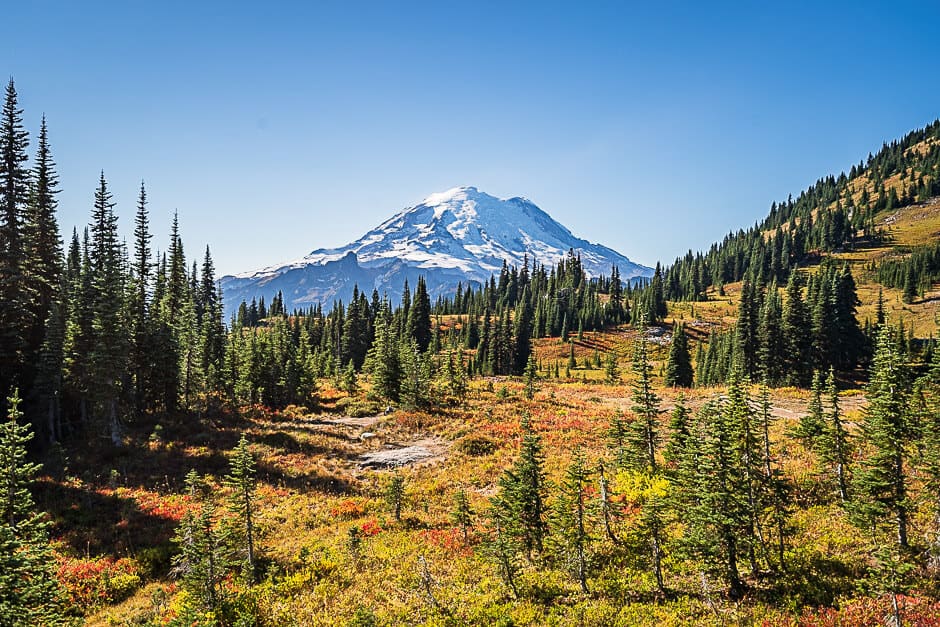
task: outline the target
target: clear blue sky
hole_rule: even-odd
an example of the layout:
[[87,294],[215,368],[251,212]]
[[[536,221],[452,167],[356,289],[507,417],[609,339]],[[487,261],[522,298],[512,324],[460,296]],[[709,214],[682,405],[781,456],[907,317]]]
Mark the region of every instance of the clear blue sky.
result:
[[580,236],[608,245],[647,265],[703,246],[763,216],[772,201],[800,191],[821,175],[846,169],[880,145],[940,116],[939,3],[870,2],[790,3],[769,10],[760,3],[596,3],[230,2],[35,2],[8,3],[3,10],[0,67],[15,78],[29,129],[35,133],[45,111],[62,184],[60,220],[64,230],[87,223],[99,169],[109,178],[129,240],[138,181],[147,180],[157,245],[165,249],[171,214],[177,208],[190,257],[209,243],[221,273],[238,272],[298,257],[318,247],[342,245],[429,193],[458,185],[474,185],[497,196],[527,196]]

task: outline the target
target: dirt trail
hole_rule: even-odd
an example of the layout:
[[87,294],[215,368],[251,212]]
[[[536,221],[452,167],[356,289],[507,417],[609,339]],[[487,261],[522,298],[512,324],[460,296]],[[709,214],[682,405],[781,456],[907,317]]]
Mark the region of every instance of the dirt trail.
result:
[[386,443],[385,449],[365,453],[359,457],[359,469],[388,469],[419,464],[431,464],[443,460],[447,449],[447,443],[438,438],[429,437],[413,441],[403,445],[395,443]]
[[[356,470],[381,470],[398,468],[408,466],[433,464],[444,460],[449,444],[440,438],[423,434],[416,434],[399,441],[390,440],[382,427],[388,415],[383,413],[372,416],[358,417],[345,416],[319,420],[315,423],[321,427],[336,428],[346,432],[353,431],[350,441],[357,441],[353,448],[363,451],[352,460],[356,465]],[[367,449],[374,447],[381,442],[381,448]]]

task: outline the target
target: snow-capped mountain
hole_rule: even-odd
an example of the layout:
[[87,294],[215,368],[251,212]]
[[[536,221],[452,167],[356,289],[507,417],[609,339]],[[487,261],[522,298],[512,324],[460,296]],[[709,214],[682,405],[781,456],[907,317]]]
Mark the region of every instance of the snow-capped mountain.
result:
[[503,262],[521,267],[525,257],[542,265],[554,265],[572,249],[581,256],[583,267],[590,277],[608,273],[617,265],[623,280],[651,276],[652,269],[635,263],[612,249],[578,238],[529,200],[519,197],[500,199],[470,187],[458,187],[429,196],[419,204],[395,215],[357,240],[341,248],[319,249],[296,261],[224,278],[222,284],[226,304],[231,310],[242,301],[264,296],[267,301],[280,290],[288,310],[320,303],[326,305],[338,298],[348,302],[355,284],[369,295],[373,288],[395,300],[399,297],[406,277],[413,287],[419,275],[424,276],[432,296],[453,291],[458,283],[479,285],[501,270]]

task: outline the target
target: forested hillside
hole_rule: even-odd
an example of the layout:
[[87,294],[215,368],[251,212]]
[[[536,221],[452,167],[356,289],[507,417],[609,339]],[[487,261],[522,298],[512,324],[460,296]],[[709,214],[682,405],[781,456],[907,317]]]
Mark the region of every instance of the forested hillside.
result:
[[7,87],[0,128],[0,384],[6,398],[0,444],[0,614],[3,624],[301,625],[320,624],[679,624],[934,625],[940,612],[940,352],[934,347],[940,217],[940,121],[891,144],[844,174],[821,179],[797,198],[773,204],[765,221],[658,269],[647,283],[621,282],[618,269],[590,281],[574,252],[555,266],[507,266],[480,289],[458,286],[454,297],[431,299],[424,279],[403,288],[401,302],[355,290],[351,302],[288,312],[282,297],[241,304],[226,321],[209,247],[194,259],[184,252],[177,218],[162,253],[151,232],[146,189],[141,185],[130,246],[118,237],[118,216],[104,172],[97,182],[88,225],[62,241],[57,216],[54,138],[42,120],[32,149],[12,80]]

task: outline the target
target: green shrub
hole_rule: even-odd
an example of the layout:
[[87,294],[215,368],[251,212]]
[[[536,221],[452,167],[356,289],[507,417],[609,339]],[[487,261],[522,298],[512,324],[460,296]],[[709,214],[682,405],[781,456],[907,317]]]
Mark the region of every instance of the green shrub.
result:
[[492,454],[498,448],[498,444],[494,441],[484,436],[476,435],[468,435],[457,441],[456,446],[457,451],[471,457],[480,457]]

